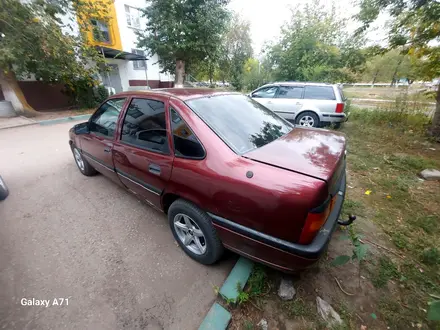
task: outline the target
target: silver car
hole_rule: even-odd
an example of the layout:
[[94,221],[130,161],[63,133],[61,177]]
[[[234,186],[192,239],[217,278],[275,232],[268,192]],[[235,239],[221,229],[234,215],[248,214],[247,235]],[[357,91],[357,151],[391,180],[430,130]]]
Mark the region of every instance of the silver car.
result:
[[282,117],[299,125],[310,127],[321,127],[333,123],[338,126],[347,120],[347,115],[344,110],[346,100],[340,86],[335,84],[291,82],[277,82],[275,83],[267,84],[250,93],[249,96]]

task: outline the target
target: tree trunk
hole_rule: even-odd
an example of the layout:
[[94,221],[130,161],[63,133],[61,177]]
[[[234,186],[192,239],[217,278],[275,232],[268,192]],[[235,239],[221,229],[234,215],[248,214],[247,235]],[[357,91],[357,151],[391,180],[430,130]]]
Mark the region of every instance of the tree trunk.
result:
[[182,88],[183,87],[185,71],[185,62],[181,60],[176,60],[176,68],[175,83],[175,87],[180,88]]
[[17,114],[22,115],[31,116],[35,116],[37,113],[28,103],[18,83],[14,72],[10,70],[10,71],[5,72],[0,68],[0,85],[4,96],[6,101],[10,101]]
[[436,107],[430,131],[433,136],[436,137],[437,141],[440,142],[440,83],[437,88],[436,105]]
[[373,78],[372,84],[371,87],[374,87],[374,85],[376,81],[379,71],[380,70],[377,70]]
[[404,56],[401,56],[397,64],[393,74],[392,80],[390,86],[390,87],[393,86],[395,81],[396,81],[396,77],[398,72],[398,70],[402,62],[403,62]]

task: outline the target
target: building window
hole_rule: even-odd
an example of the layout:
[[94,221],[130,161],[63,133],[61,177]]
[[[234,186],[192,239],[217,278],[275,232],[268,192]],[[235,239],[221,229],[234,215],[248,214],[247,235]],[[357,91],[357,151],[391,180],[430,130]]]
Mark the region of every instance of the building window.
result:
[[[145,70],[146,68],[146,61],[144,60],[140,60],[136,61],[133,61],[133,68],[136,70]],[[145,56],[145,52],[141,50],[133,49],[132,48],[132,53],[143,56]]]
[[125,5],[125,10],[127,25],[134,28],[139,29],[141,28],[140,23],[140,12],[138,9]]
[[109,43],[111,42],[110,33],[109,27],[107,23],[100,21],[101,20],[92,19],[91,22],[93,29],[93,36],[94,40],[100,42]]

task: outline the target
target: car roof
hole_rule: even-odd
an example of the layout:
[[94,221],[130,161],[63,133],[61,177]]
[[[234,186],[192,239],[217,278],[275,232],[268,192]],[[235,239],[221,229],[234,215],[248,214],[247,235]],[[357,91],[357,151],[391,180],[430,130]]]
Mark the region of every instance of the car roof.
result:
[[274,82],[266,84],[263,86],[280,85],[293,85],[293,86],[297,85],[301,85],[322,86],[333,86],[338,84],[323,83],[315,82],[307,82],[289,81],[285,81],[283,82]]
[[223,95],[233,94],[240,95],[240,93],[221,90],[209,88],[165,88],[161,89],[158,89],[142,91],[130,91],[119,93],[111,97],[126,96],[140,96],[144,97],[150,95],[159,95],[173,97],[177,98],[183,101],[199,98],[205,97],[209,97]]

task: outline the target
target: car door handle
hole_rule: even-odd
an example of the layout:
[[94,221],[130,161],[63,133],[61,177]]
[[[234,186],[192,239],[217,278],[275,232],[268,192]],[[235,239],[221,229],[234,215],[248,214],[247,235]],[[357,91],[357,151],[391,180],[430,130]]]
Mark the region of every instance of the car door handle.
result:
[[161,171],[161,169],[159,165],[155,164],[150,164],[149,167],[149,172],[156,175],[160,175]]
[[81,137],[85,140],[89,141],[92,139],[90,138],[85,136]]
[[110,147],[106,147],[105,149],[104,147],[104,152],[105,152],[109,153],[111,150],[111,148]]

